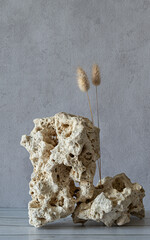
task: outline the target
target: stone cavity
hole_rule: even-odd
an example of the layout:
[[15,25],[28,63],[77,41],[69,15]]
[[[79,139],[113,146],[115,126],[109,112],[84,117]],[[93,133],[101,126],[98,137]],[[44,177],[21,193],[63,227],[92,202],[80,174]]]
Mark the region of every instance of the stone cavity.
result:
[[64,113],[59,113],[54,116],[41,119],[35,119],[34,122],[35,126],[29,136],[23,134],[21,141],[21,145],[25,147],[29,153],[34,170],[31,176],[31,180],[29,185],[30,189],[30,194],[32,198],[28,205],[29,215],[29,224],[39,227],[45,224],[70,215],[74,210],[77,202],[84,202],[88,199],[92,199],[95,189],[93,182],[93,178],[95,174],[96,165],[96,161],[99,157],[100,147],[99,138],[99,129],[93,125],[91,121],[85,118]]

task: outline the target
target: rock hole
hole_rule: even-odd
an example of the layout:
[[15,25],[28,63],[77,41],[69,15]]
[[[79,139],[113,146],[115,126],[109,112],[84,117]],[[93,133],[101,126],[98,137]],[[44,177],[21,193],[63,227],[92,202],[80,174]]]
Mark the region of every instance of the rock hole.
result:
[[91,156],[92,154],[93,153],[88,152],[85,154]]
[[60,177],[57,173],[57,181],[60,181]]
[[91,200],[92,199],[87,199],[86,201],[87,205]]
[[47,220],[44,218],[36,218],[39,220],[43,222]]
[[39,127],[37,127],[36,130],[37,132],[43,129]]
[[119,178],[116,178],[112,184],[112,187],[117,190],[117,191],[122,192],[125,187],[126,187],[124,182]]
[[69,126],[69,124],[63,124],[62,122],[62,127],[64,128],[68,128]]
[[54,196],[49,202],[50,205],[52,206],[56,206],[57,202],[57,200]]
[[72,132],[70,132],[65,135],[66,138],[71,136]]
[[72,159],[74,156],[71,152],[69,155]]
[[79,182],[75,182],[75,186],[79,187],[80,186]]

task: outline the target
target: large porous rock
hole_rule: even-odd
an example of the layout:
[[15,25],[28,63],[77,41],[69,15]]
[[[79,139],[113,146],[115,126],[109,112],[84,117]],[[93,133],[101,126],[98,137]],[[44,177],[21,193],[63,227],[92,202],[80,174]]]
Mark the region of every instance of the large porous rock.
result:
[[30,192],[32,199],[28,206],[29,212],[29,220],[30,224],[39,227],[45,224],[70,215],[74,211],[76,203],[80,202],[84,203],[88,198],[88,200],[92,199],[95,192],[95,188],[93,185],[93,179],[96,167],[96,161],[99,157],[100,148],[99,147],[99,129],[93,125],[91,121],[86,118],[63,113],[59,113],[54,116],[41,119],[35,119],[34,122],[35,126],[29,136],[23,134],[21,141],[21,145],[25,147],[29,153],[34,170],[31,177],[30,185]]
[[143,203],[143,197],[145,196],[145,192],[142,186],[137,183],[131,183],[130,179],[123,173],[117,175],[114,177],[107,177],[102,180],[102,184],[96,187],[92,199],[88,199],[85,203],[77,203],[77,206],[72,215],[74,223],[79,223],[79,222],[83,223],[89,220],[93,220],[98,222],[102,222],[108,226],[112,226],[113,224],[122,225],[130,221],[130,215],[134,215],[140,218],[144,217],[145,213]]

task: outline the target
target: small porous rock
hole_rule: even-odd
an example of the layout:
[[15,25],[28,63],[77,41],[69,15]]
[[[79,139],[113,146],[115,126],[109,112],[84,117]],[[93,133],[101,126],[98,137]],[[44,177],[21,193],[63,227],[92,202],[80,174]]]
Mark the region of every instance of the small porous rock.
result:
[[102,184],[97,186],[93,195],[93,198],[87,202],[83,203],[78,203],[77,206],[72,215],[74,223],[82,223],[88,220],[93,220],[99,222],[103,222],[107,226],[112,226],[113,224],[122,225],[130,221],[130,215],[134,215],[140,218],[143,218],[145,214],[143,203],[143,197],[145,196],[145,192],[142,186],[137,183],[131,183],[130,179],[123,173],[117,175],[113,178],[109,177],[102,179]]
[[25,147],[29,153],[34,170],[31,176],[30,187],[30,194],[32,198],[28,205],[29,215],[29,223],[36,227],[40,227],[48,223],[65,217],[73,213],[75,208],[76,204],[80,202],[84,203],[88,199],[92,199],[96,188],[92,185],[96,167],[96,161],[99,157],[100,147],[99,138],[99,128],[95,127],[89,119],[64,113],[59,113],[54,116],[41,119],[35,119],[34,122],[35,126],[29,136],[23,134],[21,141],[21,145]]

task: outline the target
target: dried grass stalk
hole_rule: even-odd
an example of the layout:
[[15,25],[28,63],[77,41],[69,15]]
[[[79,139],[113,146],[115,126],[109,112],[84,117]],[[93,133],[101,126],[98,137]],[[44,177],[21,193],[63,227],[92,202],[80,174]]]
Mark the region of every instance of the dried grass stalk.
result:
[[[92,68],[92,82],[94,86],[95,84],[96,90],[96,103],[97,115],[97,119],[98,129],[100,124],[99,115],[99,108],[98,99],[97,86],[100,85],[101,81],[100,72],[99,66],[96,64],[94,64]],[[98,159],[98,167],[99,171],[100,183],[101,185],[101,151],[100,153],[100,159]]]
[[81,91],[86,92],[89,90],[90,86],[90,84],[87,76],[84,70],[80,67],[78,67],[77,70],[77,75],[78,85]]
[[87,93],[88,101],[91,114],[92,122],[94,125],[92,110],[90,101],[88,93],[89,87],[90,89],[90,84],[87,76],[84,70],[80,67],[78,67],[77,70],[77,77],[78,85],[80,90]]
[[101,81],[100,73],[99,66],[96,64],[94,64],[92,68],[92,81],[93,85],[97,86],[100,85]]

